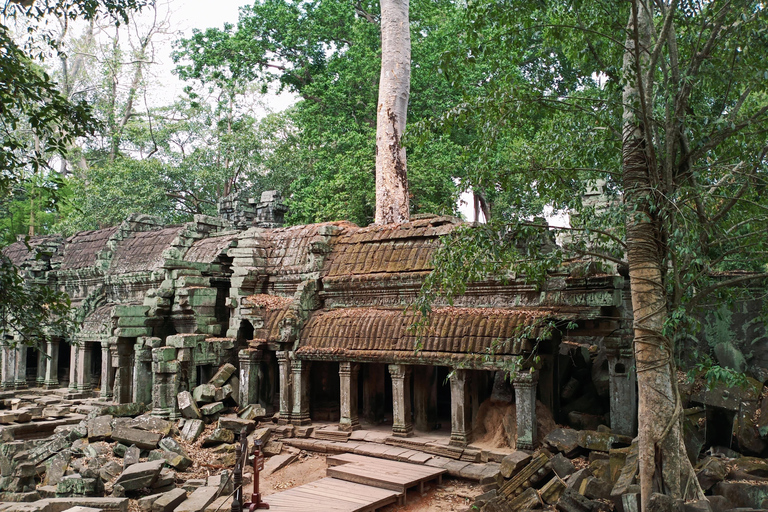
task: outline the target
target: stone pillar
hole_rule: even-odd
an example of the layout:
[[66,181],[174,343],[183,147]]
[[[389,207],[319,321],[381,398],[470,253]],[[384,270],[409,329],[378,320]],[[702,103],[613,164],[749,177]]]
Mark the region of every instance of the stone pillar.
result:
[[515,392],[516,415],[517,425],[517,443],[516,448],[524,450],[534,450],[537,440],[536,396],[536,389],[538,378],[538,371],[531,373],[526,370],[520,370],[520,373],[513,379],[513,385]]
[[46,389],[54,389],[59,387],[58,374],[59,341],[49,341],[45,343],[46,349],[46,353],[44,357],[44,379],[42,387]]
[[414,392],[413,396],[414,400],[413,404],[414,426],[415,430],[424,431],[428,431],[433,430],[437,422],[437,386],[435,366],[421,366],[414,372],[413,379]]
[[28,387],[26,374],[27,370],[27,346],[20,343],[16,350],[16,374],[15,389],[25,389]]
[[85,343],[83,342],[75,342],[70,344],[70,357],[69,380],[68,389],[72,392],[77,392],[77,383],[79,374],[83,372],[84,370],[78,367],[80,346],[79,343]]
[[635,375],[634,357],[631,339],[626,341],[618,338],[605,338],[606,354],[609,362],[610,408],[611,428],[612,432],[632,437],[636,434],[637,414],[636,373]]
[[115,370],[114,393],[114,401],[117,403],[130,403],[132,400],[132,381],[134,361],[134,355],[131,349],[134,345],[128,340],[124,339],[116,344],[116,349],[112,354],[112,366]]
[[292,407],[292,378],[290,370],[290,361],[287,351],[277,351],[275,354],[278,361],[279,373],[279,424],[285,424],[290,423]]
[[450,374],[451,406],[451,432],[450,445],[454,446],[463,447],[467,445],[469,441],[468,436],[470,424],[470,415],[468,395],[468,386],[469,384],[468,371],[464,369],[454,369]]
[[160,347],[152,349],[152,415],[167,419],[176,419],[180,417],[180,412],[178,408],[177,395],[179,391],[179,362],[177,358],[177,349],[173,347]]
[[259,399],[260,381],[262,377],[260,369],[260,363],[264,354],[261,350],[251,349],[244,349],[239,351],[238,356],[240,369],[239,372],[239,379],[240,387],[239,394],[240,406],[243,407],[250,404],[259,404]]
[[16,366],[16,350],[10,346],[10,340],[6,340],[2,342],[0,357],[1,358],[0,375],[0,386],[4,390],[14,389],[16,380],[15,372]]
[[392,381],[393,413],[393,423],[392,430],[393,436],[400,437],[409,437],[413,435],[413,427],[411,417],[410,382],[411,376],[411,369],[408,365],[392,364],[388,366]]
[[346,431],[353,431],[361,428],[358,416],[358,379],[360,366],[358,363],[346,362],[339,362],[340,388],[340,422],[339,429]]
[[291,417],[291,423],[298,426],[311,424],[309,408],[309,390],[310,370],[311,362],[295,359],[291,361],[291,367],[293,378],[293,407]]
[[133,381],[132,392],[133,402],[148,404],[152,404],[152,385],[153,381],[152,362],[152,348],[146,345],[142,339],[139,339],[137,343],[134,347],[135,358],[135,362],[133,370]]
[[101,342],[102,355],[101,366],[101,381],[100,398],[109,399],[113,398],[113,380],[114,376],[111,353],[112,349],[108,340],[106,340]]
[[46,342],[39,342],[36,347],[37,360],[37,364],[36,377],[35,382],[37,387],[41,387],[43,386],[45,370],[45,360],[44,353]]
[[75,385],[78,392],[87,392],[91,390],[90,376],[92,359],[93,343],[91,342],[82,341],[77,352],[77,358],[76,363],[72,363],[72,365],[77,367],[76,377],[76,381]]

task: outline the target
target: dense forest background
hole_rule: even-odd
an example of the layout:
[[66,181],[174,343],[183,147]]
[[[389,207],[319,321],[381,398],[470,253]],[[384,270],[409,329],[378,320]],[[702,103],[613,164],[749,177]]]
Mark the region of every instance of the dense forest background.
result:
[[[287,221],[292,224],[347,219],[364,226],[373,221],[376,108],[380,54],[378,2],[268,0],[242,9],[238,23],[195,31],[188,39],[177,39],[167,6],[148,5],[118,21],[109,11],[88,20],[63,18],[17,19],[7,25],[19,40],[34,34],[31,44],[41,44],[43,30],[57,50],[41,49],[37,64],[49,74],[66,100],[90,104],[97,125],[93,134],[72,139],[63,155],[50,153],[45,166],[23,169],[9,194],[0,197],[0,230],[3,245],[14,241],[19,234],[71,233],[118,224],[132,211],[156,215],[168,223],[186,222],[196,213],[215,214],[217,200],[234,192],[254,196],[267,189],[281,190],[290,208]],[[449,131],[433,121],[456,107],[488,94],[489,63],[446,76],[445,56],[470,52],[466,38],[460,38],[467,8],[447,0],[416,0],[410,5],[414,60],[408,123],[417,128],[407,140],[412,213],[456,214],[458,194],[473,184],[481,195],[483,209],[516,216],[540,213],[542,204],[534,190],[521,194],[511,170],[517,165],[513,137],[508,133],[484,149],[483,158],[468,157],[488,128],[469,122]],[[155,45],[174,39],[175,74],[186,83],[185,94],[165,101],[164,85],[153,78],[159,63]],[[290,91],[298,100],[285,111],[272,112],[268,103],[277,91]],[[481,174],[495,177],[489,184],[478,178]],[[34,147],[35,139],[31,133],[25,142]]]

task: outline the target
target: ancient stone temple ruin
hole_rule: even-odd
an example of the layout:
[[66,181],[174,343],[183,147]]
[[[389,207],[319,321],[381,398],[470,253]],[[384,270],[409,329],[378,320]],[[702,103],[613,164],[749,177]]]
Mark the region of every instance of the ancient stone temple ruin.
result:
[[[6,333],[2,350],[2,389],[66,388],[68,396],[97,395],[118,403],[142,402],[150,406],[153,415],[170,420],[181,416],[178,395],[208,382],[222,364],[231,363],[237,370],[229,382],[229,397],[242,408],[252,403],[279,415],[280,425],[305,426],[315,421],[336,422],[340,431],[355,431],[363,423],[390,425],[392,436],[409,437],[416,431],[450,428],[450,446],[460,448],[482,433],[490,402],[515,402],[515,427],[508,437],[519,449],[537,446],[537,415],[543,412],[559,423],[596,424],[609,420],[614,433],[634,435],[636,407],[630,336],[621,320],[628,302],[627,284],[623,276],[564,270],[551,275],[542,287],[512,276],[496,277],[470,285],[451,305],[435,304],[425,328],[411,306],[432,266],[432,255],[444,236],[462,224],[456,217],[423,216],[401,225],[359,227],[346,221],[281,228],[286,209],[277,193],[266,192],[259,201],[229,198],[220,204],[220,217],[196,216],[192,223],[165,227],[149,216],[133,215],[118,226],[63,237],[39,236],[3,249],[28,279],[38,279],[69,293],[80,327],[71,339],[52,338],[37,348],[12,344],[14,333]],[[589,379],[590,399],[574,400],[574,390]],[[509,385],[505,377],[520,361]]]

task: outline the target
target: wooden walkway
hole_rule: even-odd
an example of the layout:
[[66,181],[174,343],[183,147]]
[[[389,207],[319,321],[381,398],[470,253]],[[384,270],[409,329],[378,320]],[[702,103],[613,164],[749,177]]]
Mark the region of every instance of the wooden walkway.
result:
[[280,512],[372,512],[381,507],[399,500],[400,496],[398,492],[331,478],[325,478],[317,481],[264,497],[263,501],[267,502],[270,506],[269,510]]
[[347,481],[390,490],[397,491],[401,494],[401,504],[405,505],[407,489],[418,485],[420,493],[423,493],[425,482],[436,479],[439,485],[446,470],[426,466],[369,457],[346,453],[327,457],[328,468],[327,476]]
[[347,453],[327,457],[327,478],[267,496],[262,499],[270,505],[270,510],[280,512],[372,512],[381,507],[396,502],[405,505],[407,489],[417,486],[422,493],[425,482],[435,479],[440,483],[446,470],[408,463],[387,460]]

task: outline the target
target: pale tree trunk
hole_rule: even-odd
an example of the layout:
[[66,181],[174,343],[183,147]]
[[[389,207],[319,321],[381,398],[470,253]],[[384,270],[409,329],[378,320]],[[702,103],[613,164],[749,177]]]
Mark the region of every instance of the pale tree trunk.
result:
[[627,79],[623,94],[623,182],[625,195],[627,247],[634,325],[634,342],[638,384],[638,423],[639,473],[642,509],[647,511],[651,493],[658,492],[675,498],[703,497],[686,455],[681,433],[681,408],[677,386],[672,341],[662,333],[667,316],[667,298],[664,279],[666,249],[664,245],[661,196],[658,192],[661,179],[649,133],[647,117],[653,112],[653,73],[648,72],[653,30],[652,1],[636,0],[630,17],[623,67]]
[[375,220],[377,224],[399,223],[409,221],[409,201],[405,150],[401,145],[401,138],[406,125],[406,117],[410,86],[410,68],[411,50],[409,26],[409,0],[381,0],[381,23],[382,59],[377,116],[376,159],[376,205]]

